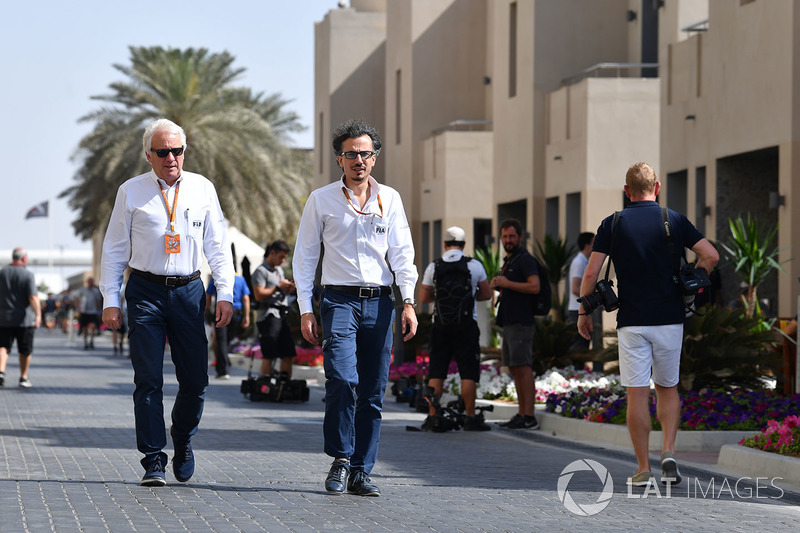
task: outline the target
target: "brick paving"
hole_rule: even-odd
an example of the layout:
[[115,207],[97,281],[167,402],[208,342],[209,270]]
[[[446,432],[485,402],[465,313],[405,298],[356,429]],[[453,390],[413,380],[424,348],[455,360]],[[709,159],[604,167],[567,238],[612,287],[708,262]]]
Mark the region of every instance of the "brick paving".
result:
[[[624,481],[635,466],[631,452],[557,439],[539,432],[494,429],[485,433],[454,432],[442,434],[406,431],[406,425],[419,425],[424,417],[387,397],[379,460],[372,476],[384,493],[379,499],[325,493],[322,483],[331,459],[322,453],[322,386],[313,382],[309,403],[251,403],[238,392],[245,371],[234,367],[231,381],[211,380],[201,429],[193,441],[198,462],[196,473],[188,483],[178,483],[168,471],[166,488],[139,487],[142,473],[133,430],[132,373],[128,359],[113,356],[108,335],[98,338],[94,352],[69,346],[63,333],[38,331],[30,375],[34,388],[17,389],[18,370],[14,351],[9,362],[6,387],[0,389],[0,532],[82,531],[89,532],[167,531],[274,532],[338,531],[391,532],[399,531],[456,532],[646,530],[661,531],[785,531],[796,528],[800,515],[800,491],[771,488],[769,480],[737,481],[697,466],[681,468],[687,480],[667,495],[665,489],[628,491]],[[558,481],[565,467],[578,460],[593,460],[607,469],[614,486],[606,507],[587,517],[572,512],[559,498]],[[592,471],[577,471],[565,486],[577,512],[593,511],[604,490],[603,481]],[[177,388],[171,363],[167,360],[165,394],[167,417]]]

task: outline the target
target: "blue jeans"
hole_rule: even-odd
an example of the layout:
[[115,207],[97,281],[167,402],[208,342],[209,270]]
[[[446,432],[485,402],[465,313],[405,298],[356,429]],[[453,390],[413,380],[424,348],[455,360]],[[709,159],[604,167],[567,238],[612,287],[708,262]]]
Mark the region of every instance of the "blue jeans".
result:
[[379,445],[382,405],[388,378],[392,341],[392,328],[395,310],[391,296],[364,299],[334,290],[323,291],[320,309],[323,334],[324,369],[326,378],[325,393],[325,414],[323,426],[325,454],[335,458],[349,458],[353,470],[362,470],[369,475],[376,461]]
[[203,409],[205,394],[208,384],[208,345],[203,320],[205,309],[205,296],[203,283],[198,279],[182,287],[168,287],[132,274],[126,287],[125,294],[128,310],[130,355],[134,371],[135,390],[133,395],[137,445],[138,450],[146,456],[140,461],[145,468],[158,459],[166,467],[167,455],[162,451],[167,442],[163,410],[163,375],[165,342],[169,342],[179,388],[172,411],[173,438],[185,441],[197,432]]

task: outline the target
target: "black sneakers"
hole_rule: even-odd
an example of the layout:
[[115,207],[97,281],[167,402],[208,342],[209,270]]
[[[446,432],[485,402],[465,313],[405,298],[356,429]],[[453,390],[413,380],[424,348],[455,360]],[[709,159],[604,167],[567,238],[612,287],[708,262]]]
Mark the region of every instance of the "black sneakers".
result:
[[509,421],[497,424],[501,427],[509,429],[539,429],[539,424],[537,419],[532,415],[527,415],[515,414]]
[[334,460],[332,464],[325,482],[325,488],[329,493],[339,494],[343,493],[345,490],[350,469],[350,464],[346,461],[338,461]]
[[347,486],[347,492],[361,496],[367,496],[376,497],[380,496],[380,489],[374,484],[373,484],[370,478],[364,471],[358,470],[348,479]]
[[160,461],[161,460],[155,460],[152,464],[148,466],[147,470],[140,483],[141,486],[156,487],[162,487],[166,485],[164,468]]
[[190,439],[184,441],[176,440],[172,432],[172,428],[170,428],[170,436],[172,437],[174,450],[175,453],[172,461],[173,473],[179,482],[187,482],[193,475],[195,468],[195,461]]
[[5,372],[0,372],[0,387],[3,387],[5,383]]
[[486,424],[482,413],[474,416],[467,416],[463,427],[464,431],[488,431],[492,428],[487,424]]

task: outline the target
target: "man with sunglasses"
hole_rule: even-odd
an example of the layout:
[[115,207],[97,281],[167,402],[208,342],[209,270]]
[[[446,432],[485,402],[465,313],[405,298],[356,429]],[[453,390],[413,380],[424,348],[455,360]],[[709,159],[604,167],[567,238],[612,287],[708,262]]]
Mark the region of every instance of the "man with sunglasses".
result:
[[362,121],[347,121],[333,132],[333,149],[343,173],[341,179],[312,192],[305,206],[298,233],[293,263],[301,320],[301,331],[305,339],[314,344],[320,343],[320,329],[312,309],[312,295],[317,267],[321,257],[321,282],[323,288],[320,305],[322,342],[326,380],[324,432],[324,452],[334,459],[324,483],[330,493],[348,492],[363,496],[380,496],[380,491],[369,476],[377,458],[382,406],[388,378],[395,308],[392,295],[392,283],[397,284],[403,300],[401,323],[404,340],[412,338],[417,328],[414,294],[418,273],[414,264],[414,250],[409,226],[400,196],[394,189],[379,183],[370,175],[382,145],[374,126]]
[[174,446],[173,472],[177,481],[186,482],[193,476],[195,464],[191,441],[199,426],[208,382],[208,348],[204,325],[206,299],[199,269],[204,254],[209,264],[217,291],[215,322],[217,329],[226,326],[231,321],[234,279],[233,262],[224,219],[213,184],[203,176],[182,170],[187,137],[181,127],[165,118],[148,124],[143,137],[144,155],[152,167],[151,171],[128,180],[119,187],[103,245],[100,285],[104,298],[103,321],[111,330],[121,328],[120,289],[125,269],[129,266],[131,273],[125,291],[128,313],[130,355],[134,371],[134,407],[137,447],[144,456],[141,463],[146,471],[140,485],[157,487],[166,485],[165,471],[168,455],[162,451],[167,442],[163,416],[163,366],[165,342],[169,341],[179,387],[172,411],[170,434]]

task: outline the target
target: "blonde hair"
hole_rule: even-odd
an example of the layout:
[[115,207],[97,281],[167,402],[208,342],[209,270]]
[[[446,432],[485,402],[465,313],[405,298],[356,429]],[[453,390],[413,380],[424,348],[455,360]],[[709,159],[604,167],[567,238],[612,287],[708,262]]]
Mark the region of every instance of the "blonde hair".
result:
[[639,198],[653,193],[658,179],[654,169],[647,163],[641,161],[630,166],[626,174],[626,184],[631,197]]

